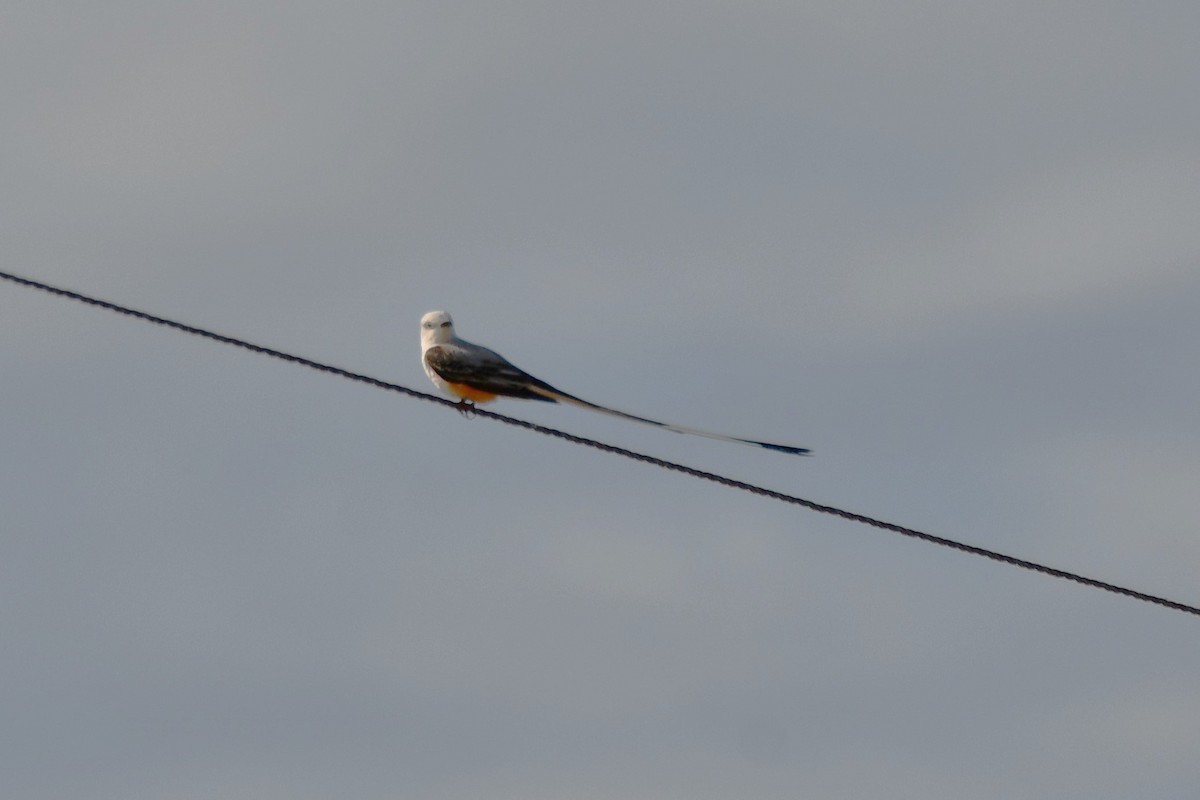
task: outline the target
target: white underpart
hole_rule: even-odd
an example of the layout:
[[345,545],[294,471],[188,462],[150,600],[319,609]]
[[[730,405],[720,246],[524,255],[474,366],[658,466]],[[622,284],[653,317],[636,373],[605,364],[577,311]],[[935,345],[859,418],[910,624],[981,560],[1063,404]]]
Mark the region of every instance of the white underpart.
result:
[[[422,346],[421,363],[425,372],[433,384],[442,392],[449,395],[453,395],[448,383],[429,366],[426,360],[425,355],[429,348],[438,345],[458,342],[449,313],[438,310],[426,313],[421,319],[421,338]],[[448,327],[443,325],[449,323]]]

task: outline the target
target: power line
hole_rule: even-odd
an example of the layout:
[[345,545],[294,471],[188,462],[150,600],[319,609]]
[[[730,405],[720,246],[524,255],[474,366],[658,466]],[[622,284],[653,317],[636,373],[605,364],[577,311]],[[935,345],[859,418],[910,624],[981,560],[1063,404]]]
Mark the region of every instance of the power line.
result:
[[[1200,616],[1200,608],[979,547],[811,501],[609,444],[483,409],[476,408],[476,415],[712,482],[731,488],[770,498],[984,558],[1194,615]],[[17,284],[208,339],[415,398],[437,403],[458,410],[460,406],[450,400],[358,373],[133,309],[72,291],[0,271],[0,278]]]

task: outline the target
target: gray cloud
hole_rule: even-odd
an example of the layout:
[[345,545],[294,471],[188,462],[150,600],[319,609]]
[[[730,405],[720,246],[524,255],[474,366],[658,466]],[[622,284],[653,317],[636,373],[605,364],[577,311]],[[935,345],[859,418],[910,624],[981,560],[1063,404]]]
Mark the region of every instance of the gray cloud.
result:
[[[101,6],[16,3],[0,14],[0,230],[6,269],[423,389],[415,321],[430,307],[450,308],[462,332],[566,390],[648,416],[814,446],[817,457],[800,463],[531,403],[497,410],[1194,604],[1199,303],[1195,11],[1192,4],[707,3],[172,6],[124,1]],[[563,797],[1192,797],[1196,783],[1195,624],[1190,618],[685,479],[8,286],[0,286],[2,631],[0,751],[7,790],[22,797]]]

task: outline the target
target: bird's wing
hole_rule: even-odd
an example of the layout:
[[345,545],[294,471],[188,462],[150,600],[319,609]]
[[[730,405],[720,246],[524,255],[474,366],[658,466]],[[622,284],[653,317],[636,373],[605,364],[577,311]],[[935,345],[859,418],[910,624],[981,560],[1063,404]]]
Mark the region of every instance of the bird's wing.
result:
[[468,344],[444,344],[433,346],[427,349],[424,356],[426,363],[436,374],[449,383],[463,384],[482,391],[504,396],[550,402],[557,402],[554,396],[563,394],[549,385],[513,365],[497,353],[481,346]]

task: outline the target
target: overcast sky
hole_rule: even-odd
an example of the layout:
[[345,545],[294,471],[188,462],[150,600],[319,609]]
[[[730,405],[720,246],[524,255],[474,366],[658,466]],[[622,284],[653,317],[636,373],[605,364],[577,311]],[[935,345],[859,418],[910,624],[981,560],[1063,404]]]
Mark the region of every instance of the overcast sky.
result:
[[[976,2],[54,3],[0,2],[0,269],[428,391],[419,362],[418,317],[447,308],[460,332],[564,390],[646,416],[814,448],[809,460],[676,435],[549,404],[500,401],[494,410],[1197,606],[1200,596],[1200,7],[1194,2]],[[658,470],[0,282],[0,769],[6,798],[138,800],[791,798],[1193,800],[1200,785],[1200,619]]]

